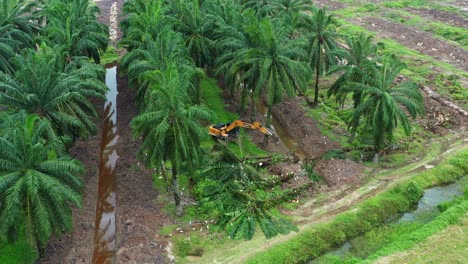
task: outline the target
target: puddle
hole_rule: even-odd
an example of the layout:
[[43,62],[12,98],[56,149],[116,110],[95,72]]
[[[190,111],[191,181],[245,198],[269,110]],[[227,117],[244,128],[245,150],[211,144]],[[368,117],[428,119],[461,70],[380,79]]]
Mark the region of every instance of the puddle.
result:
[[[300,160],[304,160],[305,159],[305,155],[303,151],[299,148],[298,144],[286,131],[276,119],[274,115],[272,113],[272,127],[280,141],[284,144],[289,151],[291,153],[297,156]],[[265,104],[262,103],[264,102],[257,101],[256,106],[258,111],[263,115],[265,115],[267,110]]]
[[[460,181],[451,184],[430,188],[425,190],[423,195],[416,206],[415,206],[413,211],[402,214],[392,218],[386,223],[410,223],[414,222],[423,223],[427,223],[434,219],[439,213],[437,206],[439,204],[453,200],[458,197],[463,196],[463,187]],[[353,253],[349,252],[353,249],[351,242],[347,241],[340,247],[330,251],[326,254],[334,255],[340,257],[344,257]],[[310,264],[319,262],[315,259],[308,262]]]
[[116,209],[116,193],[115,170],[116,162],[118,158],[116,147],[118,140],[116,124],[117,118],[116,98],[117,94],[116,66],[106,69],[106,84],[109,88],[106,98],[105,109],[105,118],[102,125],[102,134],[99,167],[98,197],[97,199],[94,240],[94,244],[93,263],[115,263],[116,241],[116,219],[115,215]]

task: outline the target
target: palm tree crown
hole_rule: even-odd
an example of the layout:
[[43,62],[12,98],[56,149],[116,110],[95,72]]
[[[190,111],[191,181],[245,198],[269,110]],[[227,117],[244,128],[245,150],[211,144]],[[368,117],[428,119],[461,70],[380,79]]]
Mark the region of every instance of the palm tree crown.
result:
[[376,149],[376,163],[378,160],[378,153],[384,148],[386,141],[392,142],[394,130],[400,122],[404,130],[408,135],[411,131],[411,125],[408,120],[406,112],[413,118],[423,113],[422,96],[416,84],[411,82],[395,83],[396,78],[405,65],[393,57],[386,57],[381,68],[373,67],[368,67],[366,75],[367,84],[353,82],[348,89],[353,92],[362,93],[362,102],[354,109],[350,126],[354,126],[359,123],[360,118],[365,117],[367,126],[372,130],[375,149]]
[[309,32],[307,36],[309,43],[310,64],[311,68],[315,70],[315,89],[314,104],[318,105],[319,79],[320,75],[327,71],[329,67],[335,65],[338,61],[336,54],[332,52],[337,46],[336,40],[338,36],[332,27],[337,24],[332,15],[327,15],[325,9],[325,8],[314,11],[313,15],[306,20],[306,27]]
[[84,170],[80,163],[66,156],[58,156],[55,150],[60,141],[55,142],[46,140],[42,137],[44,131],[48,129],[48,123],[33,114],[26,117],[24,117],[7,122],[12,126],[0,138],[0,233],[14,235],[19,233],[23,226],[27,238],[34,246],[43,247],[52,233],[60,233],[71,228],[71,215],[70,204],[81,206],[81,198],[80,191],[82,187],[82,180],[76,175],[81,174]]
[[72,64],[66,64],[59,51],[44,47],[38,52],[30,51],[23,56],[17,56],[14,61],[21,69],[15,72],[14,77],[4,74],[0,76],[0,89],[5,90],[0,95],[0,103],[11,110],[24,110],[30,113],[35,113],[47,119],[58,135],[66,135],[85,136],[95,131],[95,124],[90,117],[97,117],[97,113],[94,107],[89,101],[90,97],[104,98],[104,94],[107,88],[99,79],[103,75],[104,71],[101,66],[90,64],[86,58],[77,58]]

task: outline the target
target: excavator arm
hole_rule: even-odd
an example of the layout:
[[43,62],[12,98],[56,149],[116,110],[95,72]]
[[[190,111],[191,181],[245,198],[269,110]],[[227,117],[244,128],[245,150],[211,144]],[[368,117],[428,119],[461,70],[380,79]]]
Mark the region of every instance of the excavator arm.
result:
[[262,125],[258,122],[254,122],[253,124],[245,122],[241,120],[236,120],[232,122],[227,124],[220,123],[215,125],[210,126],[209,130],[209,134],[222,139],[234,138],[237,136],[240,127],[258,130],[266,135],[271,136],[275,133],[270,129]]

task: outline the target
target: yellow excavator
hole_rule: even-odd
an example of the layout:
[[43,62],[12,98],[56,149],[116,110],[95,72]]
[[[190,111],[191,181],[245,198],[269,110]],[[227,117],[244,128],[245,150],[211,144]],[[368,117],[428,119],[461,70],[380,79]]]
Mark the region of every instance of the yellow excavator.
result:
[[266,135],[271,136],[275,133],[270,129],[262,125],[258,122],[254,122],[253,124],[245,122],[241,120],[236,120],[227,124],[221,123],[216,124],[209,127],[209,134],[215,137],[220,138],[226,140],[230,140],[235,138],[238,136],[241,127],[253,129],[258,130]]

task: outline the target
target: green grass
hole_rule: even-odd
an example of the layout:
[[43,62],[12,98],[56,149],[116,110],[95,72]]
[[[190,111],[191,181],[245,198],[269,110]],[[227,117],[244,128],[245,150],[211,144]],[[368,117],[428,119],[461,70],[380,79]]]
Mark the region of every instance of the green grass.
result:
[[392,10],[387,12],[380,12],[376,15],[382,16],[395,22],[414,27],[421,30],[431,33],[443,40],[451,41],[460,46],[468,50],[468,30],[463,28],[453,26],[443,23],[429,20],[402,10]]
[[120,60],[120,57],[114,47],[110,46],[109,45],[105,53],[101,54],[100,60],[101,58],[101,64],[104,65],[116,63]]
[[[441,231],[447,226],[455,224],[463,218],[468,209],[468,192],[465,192],[465,196],[460,197],[450,202],[444,203],[440,206],[442,212],[432,212],[435,218],[428,222],[422,221],[411,223],[397,223],[385,225],[370,231],[364,235],[349,241],[352,247],[346,254],[340,255],[336,255],[329,253],[317,259],[317,263],[370,263],[379,257],[384,256],[409,249],[418,244],[430,236]],[[465,178],[459,183],[466,187],[468,186],[468,177],[463,177]]]
[[382,258],[386,263],[392,264],[409,263],[407,264],[420,263],[448,263],[459,264],[466,263],[466,259],[468,243],[466,236],[468,232],[468,217],[464,217],[459,223],[450,226],[446,229],[430,237],[408,250],[390,255]]
[[[384,51],[398,55],[400,59],[408,65],[408,68],[402,71],[403,74],[416,82],[426,85],[435,84],[439,93],[447,96],[453,100],[462,103],[462,106],[467,106],[468,99],[466,93],[466,89],[463,89],[458,81],[461,77],[468,78],[468,72],[462,71],[454,67],[453,65],[436,60],[429,56],[417,52],[391,39],[384,38],[386,39],[378,39],[376,40],[383,44]],[[362,27],[348,23],[344,20],[339,20],[342,26],[338,29],[339,33],[346,35],[353,35],[357,33],[375,34]],[[451,77],[451,85],[447,86],[441,82],[433,82],[434,68],[438,68],[443,74]]]
[[[233,121],[239,119],[239,115],[232,113],[224,109],[225,103],[221,96],[221,88],[217,86],[215,79],[205,78],[201,80],[200,84],[202,91],[202,98],[204,103],[216,114],[216,118],[217,122],[221,122],[225,123]],[[241,130],[239,140],[228,144],[229,147],[233,152],[242,157],[247,156],[263,156],[267,154],[267,152],[260,149],[252,142],[245,132]],[[211,138],[202,143],[204,147],[210,147],[214,145],[215,141]]]
[[468,151],[464,151],[439,164],[440,165],[435,168],[413,177],[406,182],[398,185],[391,189],[363,202],[346,212],[339,215],[331,222],[310,228],[302,230],[298,235],[287,241],[274,246],[269,250],[256,255],[247,262],[250,263],[301,263],[317,257],[334,247],[341,245],[345,241],[356,237],[380,226],[388,219],[399,212],[403,212],[407,210],[411,204],[419,200],[423,190],[431,186],[450,182],[465,175],[468,171],[468,164],[464,164],[468,157]]
[[0,263],[5,264],[28,264],[33,263],[37,258],[37,254],[28,242],[24,239],[20,239],[13,244],[8,244],[0,241]]

